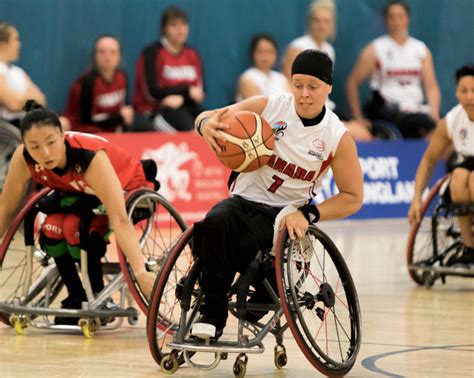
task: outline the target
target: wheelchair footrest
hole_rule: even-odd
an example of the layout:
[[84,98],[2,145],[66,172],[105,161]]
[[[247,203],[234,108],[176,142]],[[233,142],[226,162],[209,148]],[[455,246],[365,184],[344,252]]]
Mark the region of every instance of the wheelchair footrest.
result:
[[171,342],[167,344],[168,347],[184,351],[199,352],[209,352],[214,353],[218,352],[233,353],[240,353],[261,354],[266,350],[262,343],[247,347],[239,345],[237,342],[225,341],[216,341],[209,344],[203,344],[204,340],[187,340],[184,342]]
[[459,266],[453,266],[449,267],[445,266],[429,266],[411,265],[407,268],[411,271],[416,271],[431,272],[436,274],[449,275],[468,277],[474,277],[474,268],[463,267]]
[[27,307],[23,306],[0,303],[0,311],[9,314],[15,313],[16,314],[40,315],[51,316],[78,317],[90,318],[97,317],[108,317],[112,316],[117,317],[139,316],[137,310],[133,308],[110,310],[93,309],[85,310],[79,309],[43,308]]

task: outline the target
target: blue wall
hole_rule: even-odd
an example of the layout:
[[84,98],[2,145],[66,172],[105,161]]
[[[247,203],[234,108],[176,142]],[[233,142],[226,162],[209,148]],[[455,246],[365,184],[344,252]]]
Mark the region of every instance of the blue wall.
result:
[[[303,33],[306,27],[306,12],[311,0],[58,0],[0,0],[0,18],[14,24],[19,29],[23,44],[19,65],[23,67],[45,92],[52,108],[59,111],[64,107],[70,82],[82,72],[89,63],[92,41],[101,33],[113,33],[123,41],[124,66],[133,82],[134,62],[141,49],[157,37],[159,15],[163,9],[172,4],[180,6],[189,12],[191,29],[189,43],[198,49],[204,61],[207,97],[206,106],[213,107],[225,105],[232,100],[236,78],[248,65],[248,42],[254,33],[263,31],[272,33],[279,43],[281,52],[288,42]],[[434,55],[435,66],[443,97],[442,114],[455,104],[453,75],[456,68],[465,62],[474,62],[473,24],[474,0],[408,0],[412,13],[411,35],[425,41]],[[381,10],[386,0],[336,0],[338,15],[337,37],[334,44],[336,51],[335,84],[332,96],[342,109],[346,107],[344,91],[344,81],[361,48],[374,37],[382,34],[384,30]]]

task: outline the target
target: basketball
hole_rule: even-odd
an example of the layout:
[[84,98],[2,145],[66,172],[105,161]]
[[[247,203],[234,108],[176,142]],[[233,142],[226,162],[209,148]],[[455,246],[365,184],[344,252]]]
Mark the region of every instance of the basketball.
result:
[[271,127],[266,120],[259,115],[249,111],[241,111],[233,114],[222,119],[221,122],[229,126],[229,129],[225,130],[227,141],[219,144],[223,151],[215,153],[220,161],[227,167],[237,172],[250,172],[258,169],[266,164],[272,155],[275,143],[273,132]]

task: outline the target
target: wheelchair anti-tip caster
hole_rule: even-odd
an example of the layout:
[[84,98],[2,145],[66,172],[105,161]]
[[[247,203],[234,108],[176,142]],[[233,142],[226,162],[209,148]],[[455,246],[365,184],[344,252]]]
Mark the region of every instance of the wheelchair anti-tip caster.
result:
[[164,373],[169,375],[174,374],[177,370],[179,366],[179,363],[177,357],[172,354],[166,354],[162,359],[160,365],[161,368]]
[[82,331],[84,336],[87,338],[92,338],[94,334],[100,327],[101,321],[100,323],[100,318],[81,318],[78,323],[78,324]]
[[424,271],[422,276],[423,278],[423,283],[426,289],[431,289],[434,284],[434,283],[437,278],[434,272],[426,271]]
[[237,378],[241,378],[245,376],[246,372],[246,368],[248,360],[248,358],[246,354],[242,353],[237,356],[237,357],[235,362],[233,366],[233,372],[235,377]]
[[281,344],[277,344],[274,349],[274,360],[275,366],[279,369],[283,368],[287,363],[288,361],[285,347]]
[[27,326],[28,325],[26,317],[24,315],[20,315],[12,314],[9,318],[10,323],[14,328],[17,335],[24,335],[24,330]]
[[[132,315],[128,316],[127,320],[128,320],[129,325],[133,325],[132,326],[137,324],[139,319],[138,314],[136,315]],[[126,310],[132,310],[134,309],[130,307]]]

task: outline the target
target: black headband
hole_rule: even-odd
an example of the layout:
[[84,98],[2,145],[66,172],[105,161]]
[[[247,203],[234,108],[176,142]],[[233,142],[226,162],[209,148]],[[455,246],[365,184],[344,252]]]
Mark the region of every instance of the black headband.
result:
[[321,80],[330,85],[332,85],[333,77],[333,63],[327,54],[321,51],[312,49],[308,49],[301,52],[295,59],[292,65],[291,75],[298,74],[303,74],[313,76]]

